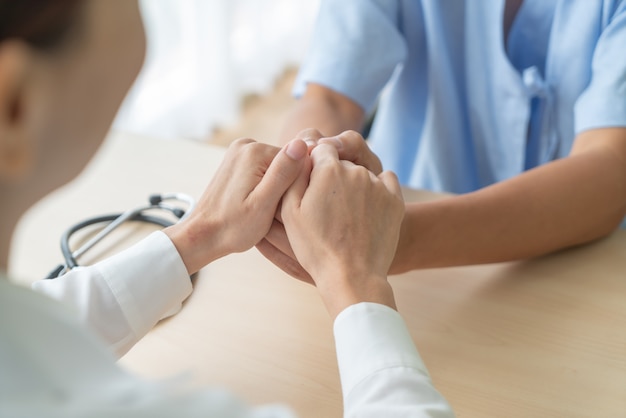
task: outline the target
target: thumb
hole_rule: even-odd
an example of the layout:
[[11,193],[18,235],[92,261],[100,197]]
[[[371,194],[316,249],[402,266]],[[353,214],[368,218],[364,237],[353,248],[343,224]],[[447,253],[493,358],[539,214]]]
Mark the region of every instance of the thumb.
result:
[[295,139],[287,144],[273,159],[263,177],[251,194],[256,199],[264,204],[276,207],[278,202],[289,187],[296,179],[301,171],[308,154],[308,149],[307,145],[303,140]]

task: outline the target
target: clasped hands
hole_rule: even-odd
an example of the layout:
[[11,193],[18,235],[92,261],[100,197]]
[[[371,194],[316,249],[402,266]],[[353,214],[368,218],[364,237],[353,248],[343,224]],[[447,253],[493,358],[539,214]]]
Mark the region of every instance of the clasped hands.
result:
[[347,307],[358,302],[376,302],[395,308],[393,294],[387,280],[387,274],[395,254],[405,207],[397,178],[392,172],[382,172],[380,161],[369,149],[361,136],[356,132],[348,131],[334,137],[324,138],[318,131],[310,129],[302,132],[282,149],[248,139],[237,140],[229,148],[217,172],[201,197],[193,213],[184,221],[165,230],[177,249],[190,274],[217,259],[233,252],[243,252],[254,246],[268,259],[292,276],[316,285],[332,318]]

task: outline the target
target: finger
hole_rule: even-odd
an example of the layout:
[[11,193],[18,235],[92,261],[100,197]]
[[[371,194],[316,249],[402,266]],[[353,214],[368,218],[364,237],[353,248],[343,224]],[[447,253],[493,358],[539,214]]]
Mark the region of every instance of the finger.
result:
[[227,187],[229,196],[234,197],[243,202],[259,184],[273,160],[282,149],[266,144],[259,143],[249,138],[241,138],[232,142],[223,158],[217,171],[203,195],[203,199],[207,197],[205,193],[209,193],[209,188],[214,194],[216,189],[221,190]]
[[309,155],[312,151],[317,145],[318,144],[316,140],[309,139],[305,140],[305,141],[307,145],[307,148]]
[[397,176],[394,172],[390,171],[383,171],[378,177],[386,187],[388,190],[401,199],[403,199],[401,187]]
[[333,146],[326,143],[320,143],[311,153],[312,162],[314,168],[319,165],[323,163],[330,162],[339,162],[339,155],[337,149]]
[[[229,146],[227,152],[227,157],[222,160],[222,165],[232,165],[232,163],[229,159],[237,158],[242,159],[249,158],[254,161],[258,161],[257,165],[266,165],[261,167],[265,173],[265,170],[269,164],[280,150],[280,148],[261,143],[249,138],[240,138],[233,141]],[[250,168],[247,166],[246,170]]]
[[281,149],[271,162],[263,177],[251,194],[251,196],[266,205],[277,207],[278,202],[289,187],[296,179],[302,170],[307,152],[307,145],[301,140],[293,140]]
[[255,245],[260,253],[276,266],[289,275],[297,279],[310,284],[315,285],[315,284],[312,278],[296,260],[283,253],[266,240],[264,239]]
[[254,139],[248,138],[239,138],[235,140],[230,143],[229,148],[235,149],[240,148],[245,145],[256,142]]
[[321,138],[323,137],[322,133],[318,130],[314,128],[308,128],[302,130],[296,134],[296,138],[302,139],[306,141],[307,140],[312,140],[316,141]]
[[311,158],[305,158],[304,166],[299,175],[289,188],[287,190],[283,196],[281,204],[282,208],[281,209],[280,219],[284,219],[286,214],[300,207],[300,204],[308,186],[311,172]]
[[274,220],[265,238],[269,242],[280,251],[294,259],[298,259],[297,258],[291,247],[290,243],[288,239],[284,225],[280,221]]
[[378,157],[371,151],[363,137],[358,133],[354,131],[345,131],[339,135],[332,137],[322,138],[318,140],[318,144],[326,143],[332,145],[337,148],[340,159],[354,162],[356,164],[366,167],[377,175],[382,172],[382,165]]
[[248,164],[234,164],[226,157],[222,165],[235,166],[230,170],[234,176],[235,171],[242,171],[247,173],[254,172],[258,173],[260,179],[266,172],[268,168],[275,158],[282,150],[280,147],[276,147],[268,144],[258,142],[252,139],[246,138],[241,138],[234,141],[228,148],[228,153],[232,160],[234,158],[248,161]]
[[317,141],[323,136],[319,130],[313,128],[309,128],[301,131],[297,134],[295,138],[304,140],[308,147],[309,152],[317,145]]
[[274,218],[277,221],[282,224],[284,224],[282,217],[282,210],[283,200],[281,199],[277,207]]

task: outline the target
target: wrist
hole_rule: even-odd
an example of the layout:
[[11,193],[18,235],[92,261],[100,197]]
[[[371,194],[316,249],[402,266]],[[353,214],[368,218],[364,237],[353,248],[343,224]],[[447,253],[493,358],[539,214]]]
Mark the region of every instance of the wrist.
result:
[[390,274],[400,274],[411,270],[416,267],[412,266],[413,261],[411,246],[413,243],[411,219],[406,214],[402,222],[395,254],[388,272]]
[[213,261],[225,255],[221,253],[219,248],[216,244],[216,230],[208,225],[196,225],[189,219],[164,229],[163,231],[170,239],[176,248],[189,274],[192,275]]
[[356,273],[352,274],[331,273],[322,280],[316,280],[317,287],[323,301],[332,319],[349,306],[363,302],[368,302],[381,304],[389,307],[395,310],[396,306],[392,288],[385,275],[369,274],[364,275]]
[[389,270],[389,274],[399,274],[418,269],[432,267],[436,257],[441,255],[439,251],[434,251],[434,244],[440,234],[436,233],[442,228],[434,215],[444,211],[439,202],[422,202],[405,204],[405,215],[402,222],[397,246],[395,255]]

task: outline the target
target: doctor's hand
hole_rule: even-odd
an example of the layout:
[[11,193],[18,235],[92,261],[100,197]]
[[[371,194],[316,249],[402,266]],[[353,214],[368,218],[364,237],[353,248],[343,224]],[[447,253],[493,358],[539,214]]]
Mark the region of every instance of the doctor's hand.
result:
[[333,318],[345,308],[358,302],[376,302],[395,308],[393,293],[387,279],[387,272],[394,256],[404,213],[404,205],[398,180],[392,172],[383,172],[377,176],[365,168],[340,159],[336,148],[327,144],[320,144],[311,152],[312,168],[310,175],[304,169],[282,199],[281,214],[287,236],[296,259],[314,281],[330,314]]
[[290,142],[281,149],[249,139],[241,139],[234,142],[229,148],[218,170],[203,194],[194,210],[186,220],[163,230],[173,242],[190,274],[194,273],[211,262],[227,254],[248,250],[264,237],[269,230],[283,194],[298,176],[309,159],[306,142],[298,139]]

